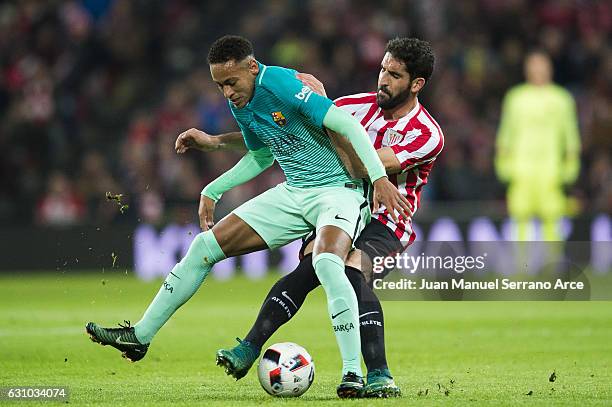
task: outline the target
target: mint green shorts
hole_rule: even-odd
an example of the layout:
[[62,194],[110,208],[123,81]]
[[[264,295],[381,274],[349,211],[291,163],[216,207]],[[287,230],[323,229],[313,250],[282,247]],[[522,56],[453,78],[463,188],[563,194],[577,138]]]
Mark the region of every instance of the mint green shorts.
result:
[[370,220],[371,214],[366,195],[361,187],[354,189],[341,186],[336,186],[312,188],[300,188],[288,186],[286,182],[278,185],[246,202],[232,212],[253,228],[271,248],[279,247],[303,237],[313,230],[319,231],[323,226],[335,226],[346,232],[354,242],[361,231]]

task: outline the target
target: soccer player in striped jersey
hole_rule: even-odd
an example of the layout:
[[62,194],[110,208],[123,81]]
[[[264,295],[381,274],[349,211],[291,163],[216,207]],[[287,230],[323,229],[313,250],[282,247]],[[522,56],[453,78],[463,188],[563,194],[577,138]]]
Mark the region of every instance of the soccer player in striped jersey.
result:
[[[236,165],[204,188],[200,198],[200,223],[204,232],[197,235],[184,258],[169,273],[159,291],[140,321],[134,327],[104,328],[90,321],[85,328],[94,341],[117,348],[133,361],[142,359],[153,337],[178,308],[198,290],[214,264],[228,257],[281,246],[304,236],[314,227],[317,233],[312,261],[315,272],[326,292],[328,309],[343,363],[341,384],[336,388],[339,398],[356,397],[361,394],[363,387],[361,368],[358,302],[353,288],[345,273],[345,261],[355,239],[371,216],[367,199],[368,183],[353,178],[342,164],[324,128],[346,137],[367,169],[368,177],[374,188],[374,207],[388,205],[396,211],[395,220],[411,211],[408,201],[388,179],[383,165],[358,121],[327,98],[315,93],[295,77],[296,72],[286,68],[263,65],[254,58],[252,44],[241,36],[224,36],[214,42],[209,51],[208,58],[212,78],[228,101],[228,105],[239,126],[248,151]],[[226,191],[252,179],[271,166],[276,160],[286,176],[287,181],[244,203],[215,225],[213,219],[215,204]],[[185,151],[178,139],[177,152]],[[218,364],[225,364],[226,360],[219,357]]]
[[[418,100],[418,95],[433,72],[434,56],[428,43],[414,38],[398,38],[388,42],[379,75],[377,92],[357,94],[338,98],[334,104],[357,118],[367,132],[391,180],[411,203],[414,212],[419,208],[421,193],[436,159],[445,144],[441,128]],[[355,243],[357,250],[353,251],[347,261],[346,273],[357,294],[359,305],[362,352],[368,371],[368,379],[363,396],[368,397],[393,397],[401,394],[389,371],[385,354],[383,310],[371,287],[373,278],[371,266],[361,267],[377,256],[388,256],[406,249],[416,238],[410,218],[405,221],[395,221],[386,208],[380,207]],[[300,264],[293,272],[280,279],[271,289],[263,304],[256,321],[244,341],[231,350],[220,350],[218,354],[230,361],[231,373],[237,378],[243,377],[256,359],[262,346],[275,331],[295,315],[309,293],[320,284],[311,265],[312,235],[302,247]],[[242,143],[238,132],[212,137],[200,132],[182,134],[189,146],[206,151],[239,148]],[[330,135],[347,169],[357,177],[366,175],[363,167],[348,144],[334,134]],[[324,94],[323,85],[310,74],[298,74],[299,78],[317,92]],[[375,278],[384,278],[388,270]]]

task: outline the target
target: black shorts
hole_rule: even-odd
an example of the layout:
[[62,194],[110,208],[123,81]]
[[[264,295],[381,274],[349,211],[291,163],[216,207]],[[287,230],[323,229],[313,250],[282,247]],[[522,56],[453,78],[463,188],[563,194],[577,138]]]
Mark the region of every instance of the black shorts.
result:
[[[403,251],[403,247],[400,241],[394,233],[380,221],[376,219],[372,219],[370,223],[365,227],[353,245],[368,255],[370,262],[375,257],[381,257],[392,256]],[[313,231],[303,241],[300,251],[300,261],[303,257],[305,248],[311,241],[315,239],[316,235]],[[384,278],[394,268],[386,269],[381,273],[377,273],[377,278]],[[371,270],[362,270],[366,276],[371,275]],[[365,278],[369,281],[371,279]]]

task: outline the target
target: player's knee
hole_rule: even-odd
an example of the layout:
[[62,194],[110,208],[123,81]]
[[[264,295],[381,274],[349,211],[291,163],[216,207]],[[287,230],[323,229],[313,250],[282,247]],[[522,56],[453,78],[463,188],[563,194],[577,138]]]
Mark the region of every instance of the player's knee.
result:
[[212,231],[208,231],[197,234],[181,263],[189,267],[201,268],[208,271],[214,264],[226,257],[219,245]]
[[352,243],[351,239],[346,232],[339,228],[334,226],[325,226],[317,232],[317,236],[314,243],[313,253],[315,257],[323,253],[329,253],[334,254],[342,259],[342,261],[345,261]]

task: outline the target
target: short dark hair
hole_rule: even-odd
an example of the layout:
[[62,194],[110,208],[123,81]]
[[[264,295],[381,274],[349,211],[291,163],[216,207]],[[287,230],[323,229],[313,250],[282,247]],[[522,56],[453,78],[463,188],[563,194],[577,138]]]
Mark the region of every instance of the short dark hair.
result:
[[249,56],[254,56],[253,47],[250,41],[244,37],[233,35],[226,35],[214,41],[210,48],[207,59],[209,64],[225,63],[232,60],[241,61]]
[[394,58],[404,63],[407,71],[410,75],[411,80],[422,76],[427,82],[433,73],[434,65],[434,54],[429,42],[414,38],[407,38],[395,38],[389,41],[386,46],[385,51],[390,53]]

